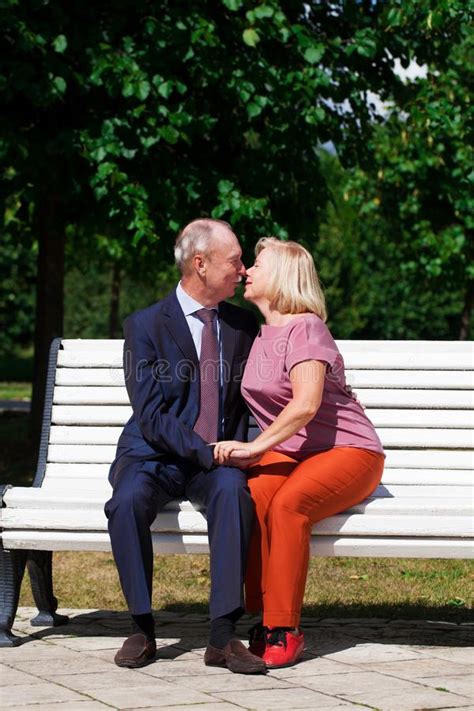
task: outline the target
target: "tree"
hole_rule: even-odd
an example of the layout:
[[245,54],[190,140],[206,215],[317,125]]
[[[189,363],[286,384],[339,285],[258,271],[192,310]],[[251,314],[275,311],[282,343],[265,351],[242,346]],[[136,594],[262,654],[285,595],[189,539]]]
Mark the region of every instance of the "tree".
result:
[[[68,0],[3,0],[1,22],[3,41],[9,52],[0,77],[3,100],[1,156],[6,167],[2,191],[4,201],[16,195],[19,215],[39,244],[33,417],[40,422],[47,349],[52,336],[61,334],[63,321],[64,257],[66,234],[82,231],[111,245],[111,254],[123,254],[146,243],[157,246],[156,256],[162,263],[171,262],[171,247],[177,228],[198,213],[228,218],[247,242],[265,231],[315,243],[329,197],[321,166],[317,145],[332,140],[344,165],[370,166],[373,159],[370,140],[379,121],[368,100],[371,91],[384,100],[398,100],[406,91],[393,70],[396,57],[406,65],[418,51],[436,61],[456,35],[463,13],[460,2],[415,3],[408,22],[397,21],[411,2],[375,3],[369,0],[327,3],[290,0],[163,2],[159,7],[147,0],[120,0],[86,4]],[[435,6],[442,20],[452,17],[453,31],[447,31],[432,47],[424,48],[429,7]]]
[[32,340],[34,318],[36,262],[37,258],[36,245],[32,242],[31,231],[28,226],[16,218],[16,206],[13,200],[6,208],[0,250],[0,317],[2,336],[0,343],[0,356],[11,354],[14,348],[29,346]]
[[[387,255],[391,253],[398,283],[399,298],[405,309],[406,319],[399,322],[399,336],[409,331],[414,302],[418,301],[425,314],[425,325],[417,328],[427,337],[440,332],[446,337],[468,338],[472,327],[470,321],[474,301],[473,286],[474,275],[472,242],[469,237],[473,227],[474,201],[472,197],[472,139],[473,113],[470,103],[472,80],[469,64],[473,41],[469,26],[469,9],[463,2],[399,4],[399,10],[391,12],[391,33],[413,22],[422,5],[429,9],[424,26],[427,46],[434,47],[430,52],[418,50],[417,61],[426,63],[426,77],[406,84],[397,100],[388,110],[388,118],[374,130],[367,147],[373,162],[354,170],[350,177],[345,195],[366,225],[368,233],[383,235]],[[449,319],[452,328],[443,331],[443,318]]]

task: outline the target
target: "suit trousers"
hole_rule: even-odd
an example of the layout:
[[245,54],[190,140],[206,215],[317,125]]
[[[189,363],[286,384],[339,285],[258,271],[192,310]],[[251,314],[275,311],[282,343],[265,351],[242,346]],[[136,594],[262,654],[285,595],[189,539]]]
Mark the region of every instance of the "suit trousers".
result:
[[337,447],[313,455],[301,462],[276,452],[267,452],[257,464],[249,470],[249,485],[256,507],[256,520],[249,552],[246,580],[246,607],[249,612],[263,612],[263,625],[296,627],[300,621],[308,568],[311,530],[314,523],[341,512],[361,501],[372,493],[381,480],[385,456],[376,452],[350,447]]
[[131,614],[138,615],[152,612],[153,548],[150,527],[159,511],[174,498],[188,498],[207,518],[210,553],[210,573],[211,577],[210,610],[211,619],[227,614],[238,608],[243,608],[243,586],[248,548],[254,519],[254,507],[250,494],[245,473],[234,467],[219,466],[209,471],[201,471],[185,462],[178,465],[157,461],[122,460],[115,473],[112,498],[104,505],[112,547],[123,592]]

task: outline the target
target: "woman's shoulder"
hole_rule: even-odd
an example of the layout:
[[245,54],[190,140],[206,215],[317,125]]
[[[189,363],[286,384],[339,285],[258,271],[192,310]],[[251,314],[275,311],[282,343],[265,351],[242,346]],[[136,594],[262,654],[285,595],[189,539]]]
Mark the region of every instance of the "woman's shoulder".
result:
[[297,316],[289,322],[290,328],[289,330],[307,334],[316,333],[324,333],[328,332],[328,328],[324,321],[316,314],[312,313],[307,313]]
[[275,326],[263,325],[261,329],[261,335],[263,339],[277,340],[285,342],[290,341],[293,345],[323,338],[328,338],[332,339],[331,335],[325,323],[320,317],[313,313],[307,313],[303,314],[295,314],[286,324],[279,326]]
[[292,327],[288,332],[288,337],[294,348],[305,343],[324,345],[325,347],[337,350],[334,339],[325,322],[317,314],[304,314],[292,323]]

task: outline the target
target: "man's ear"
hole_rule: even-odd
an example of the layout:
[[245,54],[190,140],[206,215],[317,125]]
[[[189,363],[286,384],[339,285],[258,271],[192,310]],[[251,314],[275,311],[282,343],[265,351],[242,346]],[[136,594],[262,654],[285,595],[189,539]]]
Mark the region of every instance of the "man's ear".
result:
[[203,255],[199,254],[195,254],[193,258],[193,266],[195,270],[201,277],[205,275],[206,271],[205,259]]

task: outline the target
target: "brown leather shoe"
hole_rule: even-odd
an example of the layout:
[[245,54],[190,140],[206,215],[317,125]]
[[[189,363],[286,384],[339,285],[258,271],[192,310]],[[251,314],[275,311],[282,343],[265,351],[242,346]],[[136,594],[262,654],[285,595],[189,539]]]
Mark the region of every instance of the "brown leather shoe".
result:
[[204,662],[206,666],[210,666],[227,667],[232,673],[249,674],[265,674],[267,671],[264,661],[251,653],[239,639],[231,639],[223,649],[217,649],[208,644],[204,657]]
[[154,659],[156,652],[156,644],[155,640],[150,640],[142,633],[136,633],[126,639],[121,649],[116,654],[114,660],[119,667],[138,668],[150,663]]

